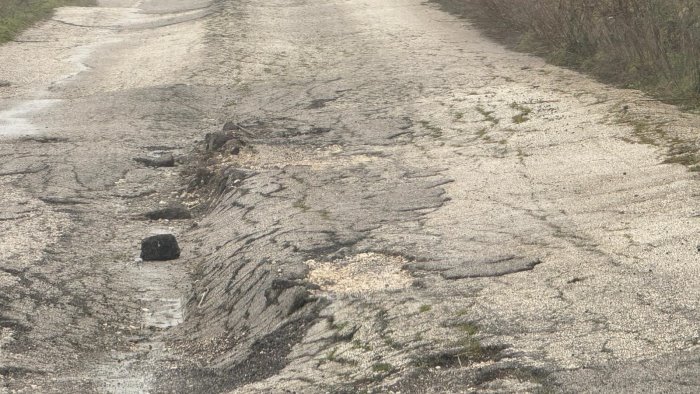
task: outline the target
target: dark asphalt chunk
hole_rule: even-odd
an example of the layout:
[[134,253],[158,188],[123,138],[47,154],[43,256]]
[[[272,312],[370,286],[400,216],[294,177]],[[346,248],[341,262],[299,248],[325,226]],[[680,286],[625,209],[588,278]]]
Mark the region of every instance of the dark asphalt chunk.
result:
[[189,219],[193,218],[190,212],[186,207],[180,205],[176,205],[150,211],[144,214],[145,218],[152,220],[169,219],[167,220]]
[[180,254],[180,248],[174,235],[170,234],[157,234],[159,235],[150,236],[141,241],[141,257],[144,261],[163,260],[170,260],[179,258]]
[[158,156],[150,157],[140,157],[134,158],[135,161],[150,167],[171,167],[175,166],[175,162],[174,157],[171,153],[167,153]]
[[446,279],[451,280],[467,278],[482,277],[489,277],[500,276],[533,269],[537,265],[542,262],[536,258],[528,258],[512,257],[499,260],[483,260],[467,261],[461,265],[443,272],[440,274]]
[[81,200],[69,197],[61,196],[44,196],[39,198],[40,200],[48,204],[61,205],[72,205],[85,204],[85,202]]
[[205,138],[206,150],[209,152],[215,151],[219,149],[225,145],[229,141],[235,138],[235,136],[232,132],[228,131],[220,131],[206,134]]
[[509,274],[533,269],[537,265],[541,263],[540,259],[536,258],[521,257],[510,255],[475,258],[466,258],[463,260],[456,260],[433,262],[418,262],[407,264],[404,268],[411,272],[426,271],[431,271],[440,272],[443,278],[450,280],[481,277],[490,277],[501,276]]

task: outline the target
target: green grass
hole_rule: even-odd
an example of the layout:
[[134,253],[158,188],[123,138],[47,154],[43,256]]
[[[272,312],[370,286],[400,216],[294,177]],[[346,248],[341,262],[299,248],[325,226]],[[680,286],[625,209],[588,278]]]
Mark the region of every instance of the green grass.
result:
[[303,212],[307,212],[310,208],[307,204],[306,206],[306,197],[303,197],[293,202],[292,206],[295,208],[302,210]]
[[482,107],[477,105],[476,110],[476,111],[480,113],[484,118],[483,120],[491,123],[495,125],[499,123],[499,119],[498,119],[492,115],[496,111],[488,111]]
[[520,111],[519,113],[512,118],[513,122],[517,124],[523,123],[529,120],[529,115],[532,111],[532,109],[523,105],[514,102],[509,106],[513,109]]
[[476,335],[479,331],[479,330],[478,326],[472,323],[464,323],[456,326],[457,329],[470,336]]
[[326,361],[342,364],[355,366],[359,363],[355,360],[349,359],[341,357],[338,354],[338,350],[336,347],[327,353],[326,357]]
[[433,125],[430,121],[424,120],[420,120],[419,122],[423,128],[429,131],[433,136],[438,137],[443,134],[442,133],[442,129],[440,127]]
[[473,323],[468,322],[455,325],[454,328],[462,334],[456,343],[463,349],[460,355],[470,360],[481,360],[487,358],[491,352],[492,349],[484,348],[476,337],[479,332],[479,327]]
[[479,138],[485,141],[490,141],[491,138],[487,135],[488,132],[486,127],[479,129],[476,134],[477,138]]
[[62,6],[89,6],[95,4],[95,0],[0,0],[0,44],[14,39],[18,34],[38,21],[44,19],[49,18],[53,13],[54,8]]
[[387,363],[376,363],[372,365],[372,370],[375,372],[386,373],[390,372],[394,370],[394,368],[391,364]]
[[395,350],[399,350],[403,348],[402,344],[387,336],[384,336],[383,339],[385,344],[389,347]]
[[469,335],[468,335],[461,338],[458,342],[462,349],[462,353],[460,355],[464,357],[469,360],[481,360],[486,358],[486,351],[479,341],[475,338]]
[[369,343],[360,341],[361,340],[353,340],[352,343],[352,348],[355,349],[360,349],[366,351],[371,351],[372,347]]
[[462,12],[493,37],[499,38],[520,50],[541,55],[552,63],[587,72],[605,81],[627,88],[641,89],[660,99],[687,109],[700,109],[700,8],[697,0],[599,0],[587,2],[576,0],[439,0],[443,3],[460,4]]
[[337,360],[337,358],[336,354],[338,349],[336,348],[333,349],[327,353],[326,359],[333,362]]

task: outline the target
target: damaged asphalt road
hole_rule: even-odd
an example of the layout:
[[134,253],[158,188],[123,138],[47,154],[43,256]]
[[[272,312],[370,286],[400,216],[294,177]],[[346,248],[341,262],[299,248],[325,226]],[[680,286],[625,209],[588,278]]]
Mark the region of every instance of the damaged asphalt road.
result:
[[[103,0],[97,8],[60,8],[54,17],[0,48],[0,111],[0,234],[0,392],[586,392],[696,392],[700,390],[698,233],[697,176],[673,158],[697,151],[698,116],[647,99],[639,93],[611,88],[529,56],[511,52],[484,38],[466,22],[434,5],[414,0],[353,1]],[[174,233],[182,253],[175,261],[139,261],[141,239],[160,233]],[[213,133],[224,129],[234,137],[219,140]],[[168,166],[150,164],[166,157]]]

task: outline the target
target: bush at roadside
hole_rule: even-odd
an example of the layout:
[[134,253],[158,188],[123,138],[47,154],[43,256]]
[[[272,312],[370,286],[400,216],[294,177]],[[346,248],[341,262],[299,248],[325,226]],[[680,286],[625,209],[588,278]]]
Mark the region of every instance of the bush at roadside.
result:
[[590,72],[608,81],[632,88],[639,88],[650,92],[662,99],[688,107],[700,107],[700,0],[461,0],[471,4],[477,18],[499,29],[510,29],[518,32],[518,49],[538,53],[554,63]]

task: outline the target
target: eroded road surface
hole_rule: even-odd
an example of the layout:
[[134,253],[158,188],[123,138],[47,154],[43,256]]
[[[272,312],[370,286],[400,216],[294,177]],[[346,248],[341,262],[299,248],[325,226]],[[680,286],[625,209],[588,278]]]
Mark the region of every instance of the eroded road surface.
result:
[[[481,36],[465,21],[433,4],[415,0],[177,0],[102,0],[97,8],[60,8],[54,17],[0,48],[0,102],[0,392],[185,392],[680,392],[700,392],[700,298],[698,182],[695,171],[699,118],[633,92],[614,89],[527,55],[511,52]],[[173,232],[179,239],[183,256],[170,262],[138,262],[139,241],[153,232]],[[175,204],[187,205],[195,215],[185,220],[143,220],[144,212]],[[133,158],[154,158],[175,154],[176,167],[150,167]],[[220,147],[204,134],[220,131],[225,124],[234,139]]]

